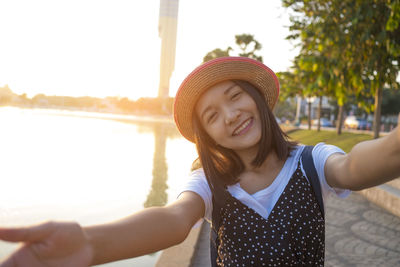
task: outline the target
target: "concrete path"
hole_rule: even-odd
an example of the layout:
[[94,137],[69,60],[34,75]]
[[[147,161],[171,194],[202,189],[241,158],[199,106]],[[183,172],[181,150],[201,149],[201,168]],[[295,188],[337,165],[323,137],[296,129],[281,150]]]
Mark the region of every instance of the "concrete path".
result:
[[[400,266],[400,218],[395,216],[379,207],[371,203],[361,195],[353,192],[348,198],[344,199],[333,197],[326,202],[326,243],[325,266],[366,266],[370,267],[375,266]],[[206,267],[210,266],[209,246],[209,227],[207,223],[204,223],[191,261],[191,267]]]

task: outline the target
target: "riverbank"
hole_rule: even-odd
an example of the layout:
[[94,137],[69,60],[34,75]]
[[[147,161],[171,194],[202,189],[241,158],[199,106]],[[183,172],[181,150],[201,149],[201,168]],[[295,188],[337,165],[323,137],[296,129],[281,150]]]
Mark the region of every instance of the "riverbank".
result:
[[20,107],[8,106],[0,107],[2,111],[13,110],[28,110],[36,114],[41,114],[61,116],[71,116],[87,118],[102,119],[114,120],[124,122],[142,122],[146,121],[151,122],[155,122],[174,123],[172,115],[162,115],[140,114],[135,115],[127,114],[100,112],[86,111],[70,109],[62,109],[40,108],[32,108]]
[[40,113],[50,114],[60,116],[72,116],[89,118],[113,120],[125,122],[145,122],[143,121],[153,122],[174,123],[172,115],[150,115],[144,114],[138,115],[122,114],[112,113],[92,112],[88,111],[68,110],[46,109],[31,109],[34,111]]
[[[148,117],[119,116],[84,112],[41,109],[24,109],[13,107],[0,107],[0,124],[2,128],[0,142],[1,149],[0,154],[2,165],[0,173],[3,180],[1,198],[0,221],[3,226],[31,225],[50,220],[63,221],[75,221],[83,225],[95,225],[117,220],[143,209],[144,203],[161,205],[175,200],[183,177],[187,177],[192,161],[197,157],[193,145],[179,137],[179,133],[168,135],[170,127],[175,131],[175,127],[171,119]],[[104,266],[154,266],[162,252],[108,264]],[[0,258],[4,258],[14,249],[13,244],[0,241]],[[152,123],[148,121],[170,121],[167,123]],[[142,123],[132,122],[146,120]],[[115,120],[126,121],[121,123]]]

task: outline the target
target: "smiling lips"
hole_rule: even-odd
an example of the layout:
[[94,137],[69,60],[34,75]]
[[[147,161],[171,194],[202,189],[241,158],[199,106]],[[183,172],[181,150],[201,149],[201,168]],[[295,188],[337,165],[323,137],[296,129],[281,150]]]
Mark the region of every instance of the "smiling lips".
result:
[[241,124],[240,126],[235,129],[232,135],[235,136],[236,136],[240,135],[244,133],[251,127],[253,120],[253,118],[250,118],[248,119]]

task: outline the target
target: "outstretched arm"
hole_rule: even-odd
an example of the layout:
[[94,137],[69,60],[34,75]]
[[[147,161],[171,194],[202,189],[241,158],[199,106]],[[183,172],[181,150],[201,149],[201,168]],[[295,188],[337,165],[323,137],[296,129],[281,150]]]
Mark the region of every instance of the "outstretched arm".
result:
[[200,196],[191,192],[184,192],[177,201],[170,205],[165,207],[156,207],[146,209],[114,223],[88,227],[83,229],[88,235],[95,252],[94,257],[93,264],[96,264],[139,256],[154,252],[180,243],[187,237],[192,227],[204,214],[204,203]]
[[346,155],[334,154],[329,157],[325,165],[325,174],[327,182],[331,187],[351,189],[352,190],[360,190],[378,185],[387,182],[400,176],[400,114],[399,117],[398,126],[388,135],[378,139],[362,142],[354,146],[352,150]]
[[0,264],[0,267],[56,267],[82,267],[134,257],[157,251],[182,242],[186,237],[194,223],[204,215],[204,203],[200,196],[191,192],[184,192],[177,201],[165,207],[158,207],[145,209],[128,217],[115,222],[94,226],[82,227],[76,223],[62,223],[52,222],[29,227],[17,228],[0,228],[0,240],[15,242],[23,242],[23,245]]

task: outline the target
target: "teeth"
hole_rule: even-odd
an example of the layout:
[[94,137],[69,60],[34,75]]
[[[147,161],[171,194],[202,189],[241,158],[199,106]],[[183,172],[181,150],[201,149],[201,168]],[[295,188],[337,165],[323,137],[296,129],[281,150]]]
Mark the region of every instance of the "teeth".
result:
[[250,123],[251,120],[250,119],[248,120],[237,129],[234,133],[234,135],[236,135],[246,128]]

